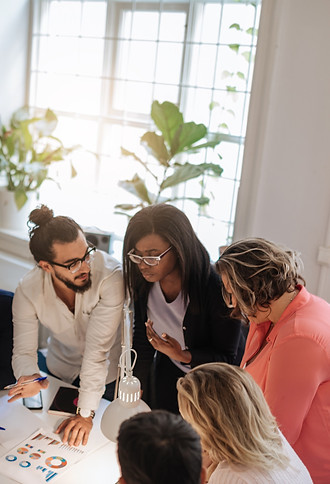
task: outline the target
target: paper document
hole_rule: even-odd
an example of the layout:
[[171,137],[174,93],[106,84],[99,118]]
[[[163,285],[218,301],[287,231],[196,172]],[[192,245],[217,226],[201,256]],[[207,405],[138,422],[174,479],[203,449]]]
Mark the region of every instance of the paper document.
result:
[[35,484],[53,482],[71,467],[97,448],[105,444],[101,442],[97,447],[91,438],[86,446],[73,447],[62,443],[59,435],[41,427],[39,429],[6,452],[0,459],[0,463],[1,473],[21,483],[28,484]]

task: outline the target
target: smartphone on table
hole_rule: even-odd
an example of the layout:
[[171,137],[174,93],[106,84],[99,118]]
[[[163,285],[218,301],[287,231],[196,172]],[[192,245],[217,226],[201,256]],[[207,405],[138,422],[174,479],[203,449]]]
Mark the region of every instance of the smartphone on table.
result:
[[34,396],[30,397],[23,398],[23,405],[29,409],[32,410],[40,410],[43,408],[42,397],[41,392],[40,392]]

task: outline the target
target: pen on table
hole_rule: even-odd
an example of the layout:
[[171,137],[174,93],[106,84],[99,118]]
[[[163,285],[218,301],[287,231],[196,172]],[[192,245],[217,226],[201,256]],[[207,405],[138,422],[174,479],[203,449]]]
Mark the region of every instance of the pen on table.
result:
[[46,377],[41,377],[34,379],[26,381],[25,381],[21,383],[15,382],[17,383],[9,385],[3,388],[6,389],[4,390],[10,389],[16,386],[17,385],[25,385],[29,383],[35,382],[42,381],[46,379],[47,379],[47,375]]

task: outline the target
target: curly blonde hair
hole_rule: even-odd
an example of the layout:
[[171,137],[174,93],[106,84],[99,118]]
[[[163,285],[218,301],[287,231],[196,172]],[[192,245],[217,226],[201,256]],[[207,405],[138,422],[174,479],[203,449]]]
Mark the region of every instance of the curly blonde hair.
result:
[[179,409],[184,419],[188,421],[201,437],[202,447],[208,454],[212,462],[209,472],[210,475],[220,462],[224,461],[232,465],[242,465],[262,469],[271,469],[276,466],[286,467],[289,461],[283,450],[281,437],[275,419],[271,413],[261,390],[249,374],[238,367],[224,363],[208,363],[196,367],[178,380],[177,385]]
[[[305,286],[305,281],[300,274],[302,267],[302,261],[297,253],[289,249],[285,249],[273,243],[262,238],[250,238],[233,243],[226,248],[216,263],[216,268],[221,277],[225,276],[237,301],[237,305],[232,312],[232,316],[238,317],[242,314],[246,316],[254,315],[259,308],[269,309],[271,301],[278,299],[286,292],[293,292],[300,281]],[[223,286],[223,293],[225,301],[229,301],[228,294]]]

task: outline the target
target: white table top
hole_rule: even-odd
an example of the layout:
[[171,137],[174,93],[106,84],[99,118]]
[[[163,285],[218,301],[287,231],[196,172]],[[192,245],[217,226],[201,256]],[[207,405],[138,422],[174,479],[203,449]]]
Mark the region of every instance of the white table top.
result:
[[[55,483],[64,484],[115,484],[120,475],[116,454],[116,444],[108,440],[105,445],[88,455],[82,460],[74,465],[61,476],[56,477]],[[36,419],[36,415],[40,420],[40,427],[44,426],[55,432],[59,422],[64,418],[56,415],[51,415],[47,413],[48,408],[54,397],[59,386],[72,386],[48,375],[50,384],[47,390],[42,390],[43,404],[43,410],[29,410],[31,417],[30,427],[26,434],[32,434],[38,427],[34,428]],[[104,438],[100,428],[100,424],[101,418],[105,409],[109,403],[107,400],[102,399],[93,421],[93,427],[91,435],[94,434],[95,439],[101,442]],[[22,399],[8,404],[10,411],[15,419],[15,410],[18,414],[18,406],[22,406]],[[0,480],[1,484],[10,484],[18,482],[2,475],[0,470]],[[0,457],[8,451],[0,442]],[[6,399],[7,391],[0,391],[0,398]],[[19,440],[24,440],[24,436]]]

